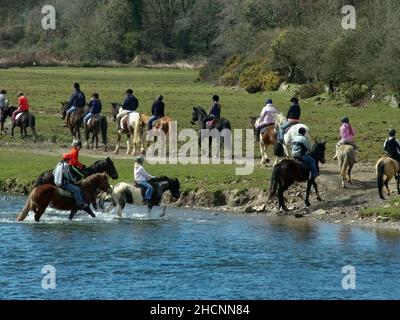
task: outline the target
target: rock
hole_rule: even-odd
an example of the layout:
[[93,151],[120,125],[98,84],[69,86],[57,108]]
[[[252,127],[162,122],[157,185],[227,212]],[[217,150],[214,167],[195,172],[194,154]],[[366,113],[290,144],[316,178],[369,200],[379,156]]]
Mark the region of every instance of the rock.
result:
[[266,204],[252,208],[256,211],[255,212],[259,213],[267,211],[266,210]]
[[374,223],[384,223],[389,221],[389,218],[380,216],[378,216],[378,217],[374,219]]
[[245,208],[245,213],[251,213],[255,212],[254,208],[251,206],[249,206]]
[[327,214],[327,211],[323,209],[320,209],[314,212],[313,213],[313,214],[318,215],[323,215]]
[[304,215],[300,213],[297,213],[293,216],[296,218],[303,218],[304,216]]

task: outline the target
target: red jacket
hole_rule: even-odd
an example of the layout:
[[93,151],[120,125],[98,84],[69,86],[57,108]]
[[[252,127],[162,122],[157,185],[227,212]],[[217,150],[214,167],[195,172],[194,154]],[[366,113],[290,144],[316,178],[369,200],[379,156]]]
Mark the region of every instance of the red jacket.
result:
[[78,167],[79,169],[83,169],[84,165],[81,163],[80,163],[78,159],[79,155],[79,150],[78,150],[75,148],[73,148],[70,152],[63,155],[63,159],[68,161],[68,165]]
[[27,98],[25,96],[21,96],[18,101],[19,103],[19,111],[29,111],[29,106]]

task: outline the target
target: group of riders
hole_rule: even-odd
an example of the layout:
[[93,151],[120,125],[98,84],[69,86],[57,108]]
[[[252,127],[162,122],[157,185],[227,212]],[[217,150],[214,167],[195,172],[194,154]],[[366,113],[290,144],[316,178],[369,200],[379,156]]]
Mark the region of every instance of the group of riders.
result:
[[[292,154],[293,158],[302,162],[307,163],[310,169],[311,178],[316,178],[319,174],[317,165],[313,157],[311,157],[311,144],[306,135],[306,129],[301,126],[292,141]],[[265,107],[262,109],[258,123],[255,129],[256,142],[260,140],[260,134],[262,130],[271,126],[275,126],[276,115],[280,113],[273,103],[272,99],[267,99]],[[297,97],[293,97],[291,100],[291,105],[286,117],[288,119],[278,129],[277,136],[278,142],[283,144],[285,132],[290,129],[293,125],[301,123],[301,108]],[[351,145],[356,152],[358,148],[355,142],[355,137],[356,133],[348,117],[343,117],[341,120],[341,126],[339,130],[340,139],[336,146],[336,153],[333,159],[337,161],[337,154],[338,148],[342,145]],[[389,136],[384,143],[384,150],[389,157],[400,163],[400,142],[396,137],[396,129],[389,129]]]

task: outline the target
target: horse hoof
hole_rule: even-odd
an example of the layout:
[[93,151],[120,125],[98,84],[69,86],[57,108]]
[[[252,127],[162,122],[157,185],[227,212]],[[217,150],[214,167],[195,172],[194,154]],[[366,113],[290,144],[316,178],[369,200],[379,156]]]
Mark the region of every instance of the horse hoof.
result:
[[320,202],[324,200],[320,197],[317,197],[317,201],[321,201]]
[[306,201],[305,203],[307,207],[310,207],[311,206],[310,202],[308,202]]

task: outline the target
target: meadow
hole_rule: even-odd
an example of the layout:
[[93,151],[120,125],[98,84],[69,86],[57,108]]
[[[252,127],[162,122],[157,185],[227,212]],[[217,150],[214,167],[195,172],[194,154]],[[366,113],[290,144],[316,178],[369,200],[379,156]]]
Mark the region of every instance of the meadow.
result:
[[[245,129],[250,127],[250,117],[258,114],[269,96],[281,112],[287,113],[292,92],[272,92],[256,94],[249,94],[242,89],[217,86],[199,81],[197,71],[136,68],[41,68],[13,68],[0,70],[0,88],[6,88],[11,105],[17,105],[16,92],[22,90],[30,101],[31,111],[36,114],[39,142],[21,141],[18,133],[14,139],[8,135],[0,137],[0,181],[10,178],[15,178],[24,183],[30,181],[41,171],[54,167],[59,157],[57,154],[49,155],[50,150],[62,150],[67,151],[72,140],[67,129],[62,127],[60,112],[60,102],[69,99],[74,82],[79,82],[88,100],[93,92],[98,92],[103,105],[103,111],[109,119],[110,156],[116,140],[115,126],[111,119],[111,102],[123,102],[125,90],[132,87],[140,102],[139,111],[149,113],[152,103],[159,94],[164,94],[167,114],[178,122],[178,129],[198,127],[190,124],[192,107],[200,105],[208,110],[213,95],[218,94],[221,99],[223,117],[229,119],[234,129]],[[361,162],[375,162],[383,153],[382,146],[389,128],[397,126],[400,109],[391,107],[382,103],[372,103],[360,107],[347,106],[340,102],[328,99],[319,105],[312,98],[300,101],[303,121],[311,128],[313,137],[328,141],[327,154],[328,162],[333,157],[335,144],[337,143],[341,117],[348,115],[357,132],[357,142],[360,148],[359,157]],[[213,190],[254,187],[267,189],[270,171],[258,166],[252,175],[241,177],[234,174],[235,165],[191,165],[187,166],[157,165],[148,168],[155,175],[168,175],[180,178],[185,190],[201,188]],[[120,172],[121,180],[128,181],[132,179],[132,159],[117,158],[116,162]],[[81,153],[83,161],[88,164],[94,161],[93,156],[86,158],[84,149]],[[96,159],[102,159],[107,155],[99,150]],[[256,157],[260,153],[256,145]]]

